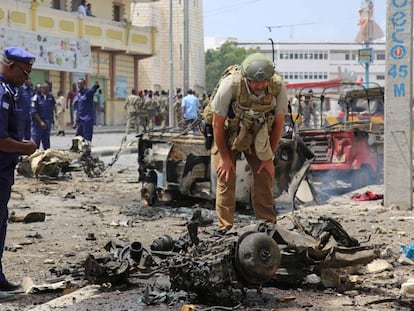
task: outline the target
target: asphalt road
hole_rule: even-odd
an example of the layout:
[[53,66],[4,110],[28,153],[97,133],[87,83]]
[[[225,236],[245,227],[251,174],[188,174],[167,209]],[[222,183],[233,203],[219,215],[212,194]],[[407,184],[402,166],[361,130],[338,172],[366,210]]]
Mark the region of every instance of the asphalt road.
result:
[[[115,154],[121,146],[122,140],[125,135],[123,126],[103,126],[99,127],[95,127],[92,142],[92,156],[110,156]],[[56,131],[52,131],[51,138],[51,149],[70,149],[72,145],[72,140],[75,136],[75,130],[71,129],[65,130],[66,136],[57,136]],[[123,153],[136,153],[137,139],[134,134],[128,134]]]

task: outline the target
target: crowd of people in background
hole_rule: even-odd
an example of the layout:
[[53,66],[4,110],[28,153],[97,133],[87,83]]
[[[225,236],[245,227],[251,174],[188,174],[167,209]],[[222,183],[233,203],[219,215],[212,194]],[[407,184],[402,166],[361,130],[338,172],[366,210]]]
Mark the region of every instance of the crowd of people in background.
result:
[[78,13],[84,16],[87,16],[94,17],[96,16],[92,14],[92,10],[91,3],[86,3],[86,0],[82,0],[80,5],[78,7]]
[[[56,98],[52,93],[52,86],[50,82],[38,83],[33,86],[29,76],[18,90],[16,98],[20,110],[19,135],[24,139],[33,139],[36,143],[37,147],[46,150],[50,148],[50,136],[54,128],[57,136],[65,136],[65,129],[67,125],[64,112],[69,111],[68,125],[76,129],[76,134],[81,136],[90,141],[92,140],[94,125],[104,125],[104,98],[98,82],[90,88],[86,87],[85,80],[81,79],[74,83],[66,96],[61,89],[56,94]],[[127,113],[126,122],[126,135],[133,129],[136,133],[152,131],[156,128],[161,130],[168,131],[173,128],[183,131],[187,129],[192,131],[194,135],[199,135],[197,127],[191,126],[197,121],[209,98],[206,94],[199,96],[192,89],[188,89],[185,96],[180,88],[176,88],[171,107],[173,111],[174,124],[169,121],[170,114],[169,93],[165,90],[157,91],[132,89],[130,94],[126,99],[124,107]]]
[[187,94],[183,96],[181,88],[177,88],[173,98],[172,106],[174,122],[170,122],[169,101],[169,92],[165,90],[156,91],[145,89],[132,89],[130,94],[126,99],[124,106],[126,113],[126,134],[128,134],[133,127],[136,133],[140,133],[140,127],[145,132],[154,130],[156,125],[161,130],[167,131],[174,128],[184,131],[191,129],[194,135],[198,135],[197,127],[192,126],[197,120],[200,114],[203,110],[208,101],[208,96],[205,94],[199,96],[191,89],[187,89]]
[[56,129],[58,136],[65,136],[66,121],[65,118],[65,111],[69,109],[70,115],[70,126],[76,129],[76,135],[79,135],[90,141],[92,140],[94,124],[104,124],[103,116],[104,104],[101,88],[99,90],[99,83],[97,80],[94,86],[88,89],[84,79],[79,79],[77,83],[73,83],[71,89],[65,98],[63,91],[59,90],[55,97],[52,92],[52,86],[50,82],[37,83],[34,87],[29,76],[17,90],[16,99],[19,111],[19,136],[23,139],[27,140],[32,139],[36,144],[38,149],[42,148],[46,150],[50,148],[50,138],[52,129]]

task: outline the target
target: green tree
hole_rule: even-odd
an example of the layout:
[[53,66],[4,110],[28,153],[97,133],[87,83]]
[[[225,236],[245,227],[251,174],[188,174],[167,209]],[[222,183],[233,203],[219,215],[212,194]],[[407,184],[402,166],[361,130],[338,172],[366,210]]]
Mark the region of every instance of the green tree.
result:
[[222,72],[229,66],[235,64],[240,64],[245,58],[248,55],[258,51],[258,49],[250,49],[246,50],[245,48],[237,47],[236,43],[228,41],[221,45],[219,49],[211,49],[207,50],[205,55],[206,65],[206,88],[208,93],[211,93],[214,89],[221,76]]

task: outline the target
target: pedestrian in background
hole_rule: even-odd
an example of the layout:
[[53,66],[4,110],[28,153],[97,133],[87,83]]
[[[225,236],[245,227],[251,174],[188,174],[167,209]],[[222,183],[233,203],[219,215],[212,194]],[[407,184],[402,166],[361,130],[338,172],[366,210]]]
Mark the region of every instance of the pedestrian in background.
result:
[[199,111],[200,107],[200,103],[198,98],[193,94],[193,90],[188,88],[187,95],[183,98],[181,108],[182,106],[182,113],[184,121],[183,125],[183,129],[187,129],[190,126],[192,126],[193,133],[194,135],[198,135],[198,131],[196,127],[194,126],[195,122],[198,118]]
[[87,16],[86,7],[86,0],[81,0],[81,2],[79,6],[78,7],[78,13],[83,16]]
[[5,291],[12,291],[17,289],[20,285],[11,283],[6,277],[1,263],[5,246],[8,216],[8,203],[10,198],[12,185],[14,184],[14,173],[19,155],[29,155],[35,152],[37,147],[36,143],[32,140],[22,140],[19,136],[19,130],[18,117],[15,87],[19,87],[29,78],[35,58],[32,54],[18,47],[5,47],[0,60],[0,190],[0,293],[0,300],[6,300],[13,299],[13,295]]
[[95,17],[92,13],[91,4],[92,3],[87,3],[86,8],[86,16]]
[[72,89],[68,92],[66,100],[66,109],[69,109],[70,115],[70,121],[72,127],[75,123],[75,117],[76,105],[76,101],[74,100],[77,94],[77,87],[76,83],[73,83],[72,85]]
[[182,94],[180,93],[178,94],[177,94],[176,98],[173,104],[173,108],[175,121],[175,127],[180,128],[182,127],[182,107],[181,109],[182,103]]
[[211,150],[212,164],[217,174],[216,209],[220,230],[228,230],[233,226],[236,209],[235,193],[236,187],[236,161],[242,151],[250,167],[252,177],[251,198],[256,218],[269,221],[276,221],[276,213],[274,205],[273,187],[275,170],[273,162],[273,158],[281,137],[288,105],[287,91],[282,79],[275,71],[272,62],[260,53],[253,53],[244,60],[239,69],[222,79],[216,93],[212,98],[214,143]]
[[139,131],[139,119],[138,115],[139,103],[140,98],[137,96],[136,89],[132,89],[130,94],[127,98],[125,103],[124,104],[124,110],[126,110],[127,114],[126,130],[125,131],[125,132],[127,136],[132,125],[135,129],[135,132],[138,133]]
[[145,101],[145,107],[147,115],[148,121],[148,127],[150,131],[154,131],[154,129],[156,122],[156,118],[158,111],[158,102],[154,99],[153,98],[153,93],[150,89],[147,93],[147,98]]
[[165,90],[161,90],[161,94],[158,99],[159,110],[160,122],[160,129],[164,130],[169,123],[168,122],[168,111],[169,113],[168,104],[168,94]]
[[147,131],[148,121],[147,113],[145,107],[145,100],[143,92],[143,90],[138,90],[138,94],[137,94],[139,98],[138,105],[138,112],[139,124],[143,127],[143,131],[146,132]]
[[[81,136],[90,142],[92,142],[94,122],[95,117],[94,112],[94,103],[93,101],[94,95],[99,88],[99,82],[100,81],[96,80],[94,85],[88,89],[86,86],[86,81],[83,79],[79,79],[77,83],[78,88],[78,92],[75,98],[75,101],[77,105],[76,122],[76,136]],[[90,156],[90,150],[85,153],[86,156]]]
[[102,93],[102,89],[98,89],[97,93],[95,95],[94,100],[96,103],[96,125],[97,125],[101,126],[105,124],[104,116],[105,106],[104,98]]
[[50,137],[52,125],[54,122],[54,114],[56,110],[56,102],[53,95],[49,91],[49,86],[48,83],[36,84],[36,94],[33,96],[32,101],[31,113],[32,117],[32,128],[31,126],[32,136],[33,139],[36,143],[38,148],[40,148],[40,144],[42,144],[43,149],[46,150],[50,148]]
[[30,115],[31,107],[31,100],[33,95],[33,91],[30,77],[23,82],[25,83],[17,89],[16,101],[18,106],[19,114],[19,129],[20,137],[26,140],[30,140],[31,136],[31,113]]
[[57,136],[61,136],[59,135],[65,136],[65,99],[63,95],[63,91],[59,90],[57,94],[56,107],[56,117],[57,129],[58,131]]

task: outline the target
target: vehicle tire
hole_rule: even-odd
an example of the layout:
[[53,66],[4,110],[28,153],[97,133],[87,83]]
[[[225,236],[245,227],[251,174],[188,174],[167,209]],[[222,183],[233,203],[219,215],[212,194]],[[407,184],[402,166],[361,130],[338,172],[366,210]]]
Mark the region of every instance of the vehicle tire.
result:
[[376,179],[371,169],[367,166],[361,166],[361,168],[352,172],[351,177],[351,185],[353,190],[359,189],[373,183]]

